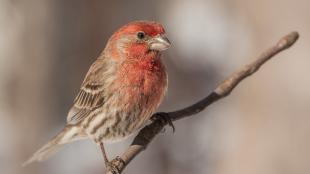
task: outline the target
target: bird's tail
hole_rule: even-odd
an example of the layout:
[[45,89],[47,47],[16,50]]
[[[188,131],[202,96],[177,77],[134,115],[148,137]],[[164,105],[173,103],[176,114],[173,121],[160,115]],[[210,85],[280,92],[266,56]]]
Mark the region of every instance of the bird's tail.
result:
[[33,162],[38,161],[38,162],[42,161],[46,159],[52,155],[56,152],[64,145],[71,142],[81,139],[86,138],[86,135],[80,131],[80,128],[71,125],[67,125],[64,129],[51,140],[41,148],[37,151],[26,161],[21,165],[24,166],[25,166]]

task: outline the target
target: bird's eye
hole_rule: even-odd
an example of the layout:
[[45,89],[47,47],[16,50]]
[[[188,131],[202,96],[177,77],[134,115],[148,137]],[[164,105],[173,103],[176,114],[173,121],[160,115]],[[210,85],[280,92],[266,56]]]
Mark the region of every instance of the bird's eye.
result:
[[143,39],[145,38],[145,33],[143,32],[138,32],[137,35],[138,39],[142,40]]

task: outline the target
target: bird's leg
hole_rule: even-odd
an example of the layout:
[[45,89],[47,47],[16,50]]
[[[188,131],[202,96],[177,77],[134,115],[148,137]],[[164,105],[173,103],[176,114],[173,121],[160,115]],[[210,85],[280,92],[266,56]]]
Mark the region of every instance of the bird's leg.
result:
[[154,121],[158,119],[164,122],[164,123],[168,123],[170,127],[171,126],[173,130],[174,133],[175,131],[175,126],[174,126],[172,121],[168,114],[164,112],[161,112],[154,114],[151,118],[152,121]]
[[100,143],[100,147],[105,161],[105,165],[107,169],[108,170],[112,172],[114,174],[119,174],[120,172],[117,166],[118,166],[119,163],[122,163],[124,166],[125,164],[124,160],[123,160],[118,156],[114,159],[111,161],[109,161],[105,150],[104,145],[101,141]]
[[100,143],[100,147],[105,161],[105,165],[108,166],[109,161],[107,157],[106,151],[105,150],[104,145],[101,141]]

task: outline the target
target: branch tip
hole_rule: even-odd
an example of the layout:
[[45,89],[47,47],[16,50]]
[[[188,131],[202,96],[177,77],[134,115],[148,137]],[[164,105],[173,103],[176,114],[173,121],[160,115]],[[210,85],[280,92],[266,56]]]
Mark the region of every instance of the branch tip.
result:
[[288,48],[294,44],[298,39],[299,37],[299,33],[296,31],[294,31],[285,36],[281,39],[280,40],[277,44],[277,46],[284,49]]

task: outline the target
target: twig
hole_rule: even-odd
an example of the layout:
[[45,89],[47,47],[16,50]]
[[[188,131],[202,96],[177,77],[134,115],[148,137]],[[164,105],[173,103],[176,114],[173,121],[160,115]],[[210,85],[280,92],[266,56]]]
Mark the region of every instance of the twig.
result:
[[[298,32],[292,32],[282,38],[281,38],[277,44],[268,49],[264,52],[253,62],[243,67],[239,70],[234,73],[224,81],[212,92],[206,97],[194,104],[183,109],[171,112],[166,113],[171,119],[173,121],[177,120],[194,115],[200,112],[206,108],[206,107],[220,99],[228,96],[231,92],[242,80],[256,72],[262,65],[273,57],[278,53],[290,47],[295,43],[299,36]],[[124,169],[139,153],[143,151],[152,140],[163,128],[168,123],[165,121],[157,119],[153,122],[142,129],[135,138],[131,145],[128,148],[120,157],[125,163],[122,163],[117,160],[113,160],[114,164],[117,166],[121,173]],[[111,171],[107,171],[107,174],[111,174]]]

